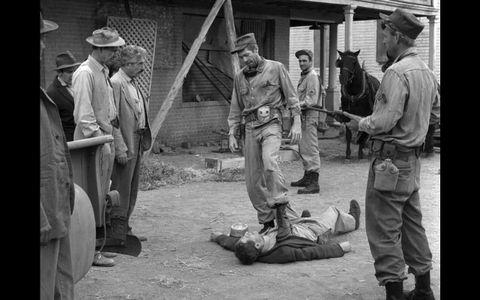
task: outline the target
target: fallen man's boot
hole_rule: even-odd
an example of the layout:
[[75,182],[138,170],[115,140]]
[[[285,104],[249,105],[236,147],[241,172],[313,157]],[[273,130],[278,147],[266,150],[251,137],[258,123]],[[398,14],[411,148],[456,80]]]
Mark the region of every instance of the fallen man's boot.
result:
[[304,171],[304,175],[303,176],[300,180],[293,182],[291,182],[291,186],[294,187],[303,187],[307,186],[308,181],[307,180],[307,171]]
[[292,235],[290,227],[290,223],[287,216],[286,217],[285,211],[286,205],[282,205],[276,208],[276,217],[278,229],[277,237],[276,238],[277,242],[284,240],[287,238]]
[[310,194],[319,193],[320,189],[319,190],[319,185],[318,181],[319,175],[317,172],[312,171],[307,173],[307,186],[306,184],[305,188],[301,189],[298,190],[298,194]]
[[404,295],[406,300],[435,300],[432,289],[431,290],[430,279],[430,271],[422,275],[419,275],[415,277],[415,286],[414,290],[405,293]]
[[302,218],[306,218],[311,217],[311,212],[310,214],[309,210],[305,209],[304,211],[303,209],[301,216]]

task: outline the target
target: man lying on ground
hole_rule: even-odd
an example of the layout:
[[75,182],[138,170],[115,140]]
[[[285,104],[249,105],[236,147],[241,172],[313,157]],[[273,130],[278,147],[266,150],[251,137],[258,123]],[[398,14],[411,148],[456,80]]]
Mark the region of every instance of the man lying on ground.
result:
[[[216,242],[224,248],[235,252],[236,257],[244,264],[249,265],[256,261],[267,263],[282,263],[339,257],[352,250],[349,242],[333,243],[328,241],[328,235],[346,233],[359,228],[360,206],[356,200],[351,200],[348,214],[335,207],[331,206],[317,218],[311,217],[308,210],[304,210],[301,217],[295,217],[296,213],[284,205],[279,206],[276,213],[277,227],[271,228],[261,234],[257,232],[251,233],[247,231],[243,237],[234,237],[218,232],[211,232],[210,240]],[[288,217],[286,211],[288,209]]]

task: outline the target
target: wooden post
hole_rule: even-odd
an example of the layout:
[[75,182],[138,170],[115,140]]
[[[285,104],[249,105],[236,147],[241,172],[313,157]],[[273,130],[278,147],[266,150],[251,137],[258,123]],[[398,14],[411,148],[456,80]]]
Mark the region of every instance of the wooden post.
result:
[[[176,77],[172,86],[167,96],[155,118],[151,126],[152,137],[155,142],[155,140],[168,112],[169,111],[176,96],[183,85],[184,80],[187,75],[202,44],[208,31],[225,0],[216,0],[216,1],[202,26],[199,34],[193,43],[187,56],[179,72]],[[143,154],[146,156],[151,152],[152,147]]]
[[[324,107],[328,110],[335,110],[335,93],[336,73],[336,69],[335,62],[337,58],[337,32],[338,24],[329,24],[329,36],[330,40],[329,47],[329,69],[328,84],[326,102]],[[332,117],[327,117],[327,121],[333,121]]]
[[[227,40],[228,46],[230,51],[234,49],[234,43],[237,37],[236,35],[235,28],[232,5],[231,0],[225,0],[224,9],[224,15],[226,23]],[[240,69],[238,55],[237,53],[231,55],[231,56],[233,74],[233,78]]]
[[349,5],[344,7],[345,25],[345,51],[350,50],[352,50],[353,37],[352,37],[353,17],[354,11],[356,7],[356,6]]
[[429,21],[429,62],[428,64],[430,69],[433,71],[435,70],[435,20],[436,16],[431,16],[427,17]]

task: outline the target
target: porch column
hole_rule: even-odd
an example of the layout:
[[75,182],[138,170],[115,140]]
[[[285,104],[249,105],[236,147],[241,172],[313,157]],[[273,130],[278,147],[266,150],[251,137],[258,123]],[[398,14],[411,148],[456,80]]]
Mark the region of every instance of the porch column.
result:
[[323,82],[323,85],[326,86],[326,81],[325,83],[326,75],[326,46],[326,29],[327,31],[326,25],[321,25],[320,34],[320,57],[319,66],[320,76]]
[[435,20],[436,16],[431,16],[427,17],[429,21],[429,60],[428,64],[430,69],[434,72],[435,62]]
[[[328,87],[326,90],[327,95],[326,96],[325,106],[327,110],[334,110],[335,108],[334,98],[335,94],[336,70],[335,64],[337,57],[337,40],[338,24],[329,24],[329,35],[330,39],[329,48],[329,66]],[[329,116],[326,121],[330,123],[333,119]]]
[[345,51],[347,50],[351,50],[353,45],[352,31],[353,21],[354,10],[356,9],[356,6],[349,5],[344,7],[345,27]]

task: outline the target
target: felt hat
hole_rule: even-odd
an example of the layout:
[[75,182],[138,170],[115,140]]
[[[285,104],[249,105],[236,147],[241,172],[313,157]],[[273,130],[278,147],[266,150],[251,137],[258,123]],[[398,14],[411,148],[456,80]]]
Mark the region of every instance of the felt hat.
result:
[[386,26],[390,26],[394,29],[398,31],[412,39],[416,39],[423,29],[424,25],[412,14],[402,9],[397,8],[392,14],[388,15],[381,13],[379,13],[380,18],[384,20]]
[[108,27],[104,27],[94,31],[91,36],[86,39],[87,42],[97,47],[119,47],[125,45],[125,42],[123,38],[121,38],[116,30]]
[[77,62],[75,58],[71,52],[67,50],[66,52],[58,54],[56,58],[56,65],[57,67],[53,69],[55,70],[59,70],[68,68],[80,65],[82,63],[78,62]]
[[239,37],[235,40],[235,48],[230,52],[233,54],[237,52],[241,51],[246,48],[249,44],[257,44],[254,34],[255,33],[249,33]]
[[43,16],[41,11],[40,13],[40,32],[41,34],[45,33],[58,29],[59,26],[55,22],[43,19]]
[[301,55],[305,55],[309,56],[310,60],[312,60],[313,56],[313,55],[312,51],[311,51],[307,49],[303,49],[298,51],[295,53],[295,55],[298,59]]

